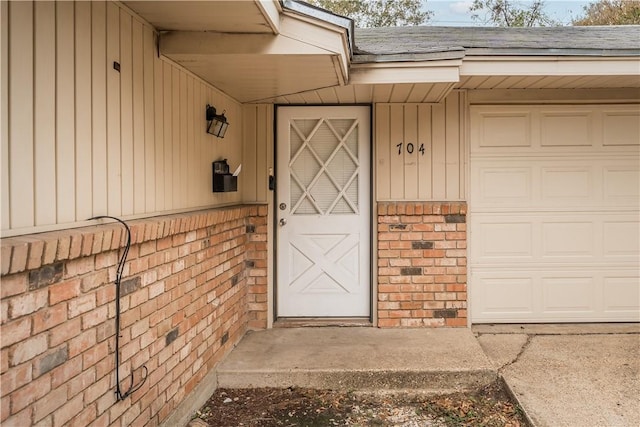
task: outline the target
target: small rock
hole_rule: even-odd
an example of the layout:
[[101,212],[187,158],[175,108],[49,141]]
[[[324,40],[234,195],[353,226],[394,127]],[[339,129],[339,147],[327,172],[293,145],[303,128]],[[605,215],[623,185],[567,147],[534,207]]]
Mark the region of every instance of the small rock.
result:
[[223,402],[223,403],[227,404],[232,402],[234,401],[230,398],[225,398]]

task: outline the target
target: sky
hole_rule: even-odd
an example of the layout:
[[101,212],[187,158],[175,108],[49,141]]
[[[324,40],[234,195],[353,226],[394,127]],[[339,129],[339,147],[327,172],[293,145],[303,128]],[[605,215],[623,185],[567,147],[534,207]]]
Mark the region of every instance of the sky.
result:
[[[427,0],[426,5],[426,9],[433,11],[434,13],[428,25],[445,26],[464,26],[483,25],[471,19],[472,13],[468,11],[469,6],[474,2],[471,0]],[[582,15],[583,7],[596,0],[587,1],[581,0],[546,0],[544,9],[551,18],[565,24],[569,24],[573,18]],[[517,3],[526,4],[527,0],[518,0]]]

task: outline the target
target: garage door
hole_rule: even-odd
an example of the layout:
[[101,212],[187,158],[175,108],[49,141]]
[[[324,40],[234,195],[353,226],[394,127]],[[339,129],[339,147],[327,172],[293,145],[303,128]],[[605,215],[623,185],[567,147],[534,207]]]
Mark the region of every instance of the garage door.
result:
[[500,322],[555,322],[640,321],[640,166],[640,105],[524,106],[471,106],[471,129],[469,227],[470,304],[472,319],[475,323]]

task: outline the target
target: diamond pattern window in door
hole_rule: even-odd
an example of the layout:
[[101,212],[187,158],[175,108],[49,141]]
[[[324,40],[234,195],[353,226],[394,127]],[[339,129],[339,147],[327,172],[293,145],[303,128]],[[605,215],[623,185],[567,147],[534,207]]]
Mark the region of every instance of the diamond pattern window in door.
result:
[[295,215],[316,214],[324,215],[339,214],[358,214],[359,163],[358,154],[358,122],[352,119],[328,119],[306,120],[292,120],[290,130],[291,149],[290,154],[290,172],[291,176],[290,197],[292,208],[291,212]]

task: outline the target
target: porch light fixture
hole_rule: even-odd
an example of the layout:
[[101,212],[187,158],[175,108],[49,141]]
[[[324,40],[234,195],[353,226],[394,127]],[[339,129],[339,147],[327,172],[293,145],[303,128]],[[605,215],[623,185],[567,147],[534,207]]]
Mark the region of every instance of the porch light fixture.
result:
[[218,115],[214,106],[207,105],[206,109],[207,133],[215,136],[223,139],[229,125],[223,111],[223,114]]

